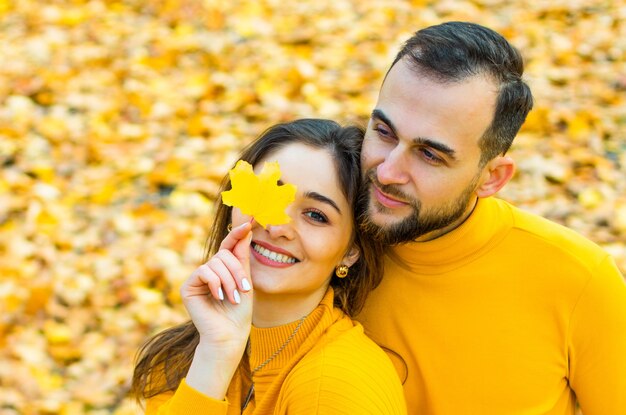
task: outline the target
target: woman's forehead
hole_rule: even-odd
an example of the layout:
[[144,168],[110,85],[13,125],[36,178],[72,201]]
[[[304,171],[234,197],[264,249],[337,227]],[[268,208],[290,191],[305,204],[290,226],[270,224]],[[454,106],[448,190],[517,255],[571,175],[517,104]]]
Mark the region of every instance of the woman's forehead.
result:
[[337,204],[341,202],[347,204],[341,185],[334,156],[327,148],[319,148],[301,143],[291,143],[265,156],[253,167],[257,173],[261,171],[264,162],[277,161],[281,169],[281,182],[295,184],[298,188],[298,192],[317,192],[333,199]]

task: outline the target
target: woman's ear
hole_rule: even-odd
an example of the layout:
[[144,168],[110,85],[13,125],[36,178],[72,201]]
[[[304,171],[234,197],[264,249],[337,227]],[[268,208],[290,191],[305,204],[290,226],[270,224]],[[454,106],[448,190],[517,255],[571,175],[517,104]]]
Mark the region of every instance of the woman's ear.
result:
[[356,263],[360,256],[360,250],[354,243],[348,252],[342,259],[341,265],[345,265],[349,267]]
[[513,176],[515,172],[515,163],[511,157],[507,156],[499,156],[488,162],[484,169],[483,174],[482,182],[478,187],[476,191],[477,196],[483,198],[491,196],[498,192]]

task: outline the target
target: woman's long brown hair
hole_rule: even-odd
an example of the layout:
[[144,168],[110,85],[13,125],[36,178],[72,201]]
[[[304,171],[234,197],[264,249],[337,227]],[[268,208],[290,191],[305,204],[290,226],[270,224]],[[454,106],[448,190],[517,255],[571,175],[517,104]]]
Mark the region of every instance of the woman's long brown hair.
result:
[[[271,127],[242,151],[240,159],[248,162],[254,166],[257,162],[283,147],[293,143],[300,143],[315,148],[327,149],[334,157],[341,190],[353,209],[353,217],[358,218],[367,207],[357,201],[361,186],[360,163],[360,150],[364,133],[361,128],[354,126],[342,127],[334,121],[318,119],[302,119]],[[150,339],[140,348],[131,386],[130,394],[140,401],[168,391],[174,391],[188,372],[199,339],[199,335],[193,323],[189,322],[164,330]],[[354,222],[352,242],[360,249],[360,258],[350,268],[348,277],[341,279],[333,275],[330,284],[334,289],[334,305],[353,317],[361,310],[370,291],[378,285],[382,278],[382,247],[369,238],[364,238],[358,231],[358,226]],[[231,207],[223,205],[219,199],[214,222],[207,242],[205,261],[218,251],[220,243],[228,233],[227,227],[231,220]],[[222,182],[221,190],[230,190],[230,181],[227,175]]]

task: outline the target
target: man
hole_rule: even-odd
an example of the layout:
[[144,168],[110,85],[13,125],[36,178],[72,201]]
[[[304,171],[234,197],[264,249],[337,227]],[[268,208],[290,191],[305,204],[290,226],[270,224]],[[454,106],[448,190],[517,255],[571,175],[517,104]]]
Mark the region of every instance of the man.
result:
[[360,318],[368,334],[388,351],[403,380],[410,414],[428,415],[493,414],[573,414],[578,400],[585,415],[626,415],[626,285],[612,258],[596,245],[572,231],[492,197],[513,177],[515,163],[506,153],[532,105],[531,91],[521,78],[523,71],[522,57],[502,36],[477,24],[452,22],[420,30],[407,42],[388,71],[367,128],[362,155],[369,220],[363,227],[371,236],[391,245],[386,261],[385,278],[371,295]]

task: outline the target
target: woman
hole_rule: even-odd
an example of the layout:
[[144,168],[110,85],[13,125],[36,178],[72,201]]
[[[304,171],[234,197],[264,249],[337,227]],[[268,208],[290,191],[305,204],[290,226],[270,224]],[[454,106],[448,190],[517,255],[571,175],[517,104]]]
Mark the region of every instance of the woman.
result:
[[[349,318],[360,310],[369,291],[376,287],[382,276],[380,247],[362,238],[356,230],[355,219],[359,213],[355,206],[360,180],[359,154],[363,133],[358,127],[341,127],[333,121],[307,119],[274,126],[244,150],[241,159],[250,163],[258,174],[264,162],[278,161],[282,174],[281,181],[298,186],[295,200],[286,210],[292,221],[286,224],[262,227],[235,208],[219,205],[210,237],[206,263],[193,272],[181,289],[182,300],[193,321],[160,333],[143,346],[134,375],[132,391],[138,399],[147,398],[146,414],[274,414],[295,413],[406,414],[400,381],[386,354],[364,335],[362,327]],[[231,188],[227,177],[223,189]]]

